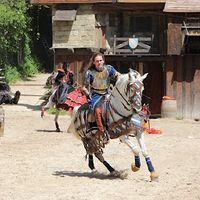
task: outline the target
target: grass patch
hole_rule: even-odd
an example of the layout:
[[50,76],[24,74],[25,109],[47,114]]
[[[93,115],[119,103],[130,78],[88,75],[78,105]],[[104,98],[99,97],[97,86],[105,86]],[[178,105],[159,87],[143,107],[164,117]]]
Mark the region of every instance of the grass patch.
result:
[[[48,110],[47,108],[47,113],[50,114],[51,114],[55,115],[57,111],[57,109],[55,108],[49,108]],[[60,115],[69,115],[69,112],[62,110],[60,110]]]

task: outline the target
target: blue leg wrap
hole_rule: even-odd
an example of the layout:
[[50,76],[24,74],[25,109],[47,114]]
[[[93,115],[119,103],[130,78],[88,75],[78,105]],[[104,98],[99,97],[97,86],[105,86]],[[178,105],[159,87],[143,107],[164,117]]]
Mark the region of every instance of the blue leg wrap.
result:
[[140,158],[139,156],[135,156],[135,166],[139,168],[140,168],[141,165]]
[[146,158],[145,158],[148,168],[148,169],[150,172],[154,171],[154,168],[151,161],[149,157],[148,157]]

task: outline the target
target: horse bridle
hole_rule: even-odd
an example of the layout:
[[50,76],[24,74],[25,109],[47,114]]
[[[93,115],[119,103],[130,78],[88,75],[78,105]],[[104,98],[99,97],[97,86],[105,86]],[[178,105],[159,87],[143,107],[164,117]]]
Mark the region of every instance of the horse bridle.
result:
[[[118,88],[117,86],[116,89],[117,91],[121,97],[126,103],[127,105],[131,107],[131,109],[135,110],[137,112],[141,110],[142,106],[141,101],[142,91],[143,83],[142,83],[139,81],[135,81],[132,83],[129,82],[125,88],[126,88],[125,90],[125,94],[130,96],[128,101],[122,94]],[[116,113],[120,116],[122,117],[126,117],[122,115],[111,105],[112,108],[115,112]],[[131,91],[133,91],[133,94],[131,94]]]
[[[133,83],[129,83],[127,86],[127,90],[129,93],[129,101],[132,106],[132,108],[136,110],[136,111],[140,111],[140,110],[142,106],[141,102],[142,94],[143,83],[138,80],[134,81]],[[131,91],[133,91],[133,94],[131,94]]]

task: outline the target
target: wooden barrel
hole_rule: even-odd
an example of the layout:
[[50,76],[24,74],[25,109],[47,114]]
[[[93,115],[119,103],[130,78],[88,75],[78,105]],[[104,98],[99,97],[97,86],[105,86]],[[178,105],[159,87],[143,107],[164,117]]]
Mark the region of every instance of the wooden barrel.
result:
[[4,123],[5,117],[4,110],[2,106],[0,106],[0,137],[3,136],[4,132]]
[[175,98],[163,98],[161,108],[161,114],[162,118],[176,118],[177,116],[177,102]]

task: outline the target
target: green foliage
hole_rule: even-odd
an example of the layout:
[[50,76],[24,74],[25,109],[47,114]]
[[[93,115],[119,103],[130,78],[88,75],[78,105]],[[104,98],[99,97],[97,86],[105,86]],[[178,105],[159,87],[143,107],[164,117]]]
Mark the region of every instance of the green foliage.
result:
[[[55,108],[49,108],[47,111],[48,114],[54,114],[55,115],[57,111],[57,109]],[[62,110],[60,111],[60,115],[68,115],[70,114],[66,111]]]
[[36,58],[32,58],[34,57],[31,55],[30,43],[30,39],[26,33],[25,37],[24,52],[24,57],[25,57],[23,65],[21,65],[20,69],[21,69],[20,71],[22,75],[23,76],[28,77],[26,76],[31,76],[39,72],[39,71],[41,67]]
[[25,57],[25,61],[21,68],[22,70],[21,72],[22,76],[27,77],[27,76],[31,76],[39,72],[40,66],[40,65],[35,59],[31,57],[27,57],[26,59]]
[[18,72],[17,68],[10,65],[7,65],[5,68],[5,76],[6,82],[11,83],[11,84],[16,82],[20,77],[20,73]]
[[[24,33],[26,32],[28,19],[25,14],[27,9],[24,0],[15,0],[17,1],[11,0],[1,0],[0,9],[0,44],[1,44],[0,48],[0,52],[3,53],[3,52],[7,54],[12,52],[16,52],[19,48],[20,42],[24,37]],[[6,57],[8,56],[3,56]]]
[[29,1],[23,0],[1,0],[0,7],[0,56],[0,67],[5,69],[5,74],[6,80],[10,83],[14,82],[21,77],[25,77],[30,76],[36,73],[40,70],[40,66],[37,61],[32,54],[31,47],[31,41],[29,37],[29,33],[31,30],[30,25],[30,19],[27,13],[28,10],[31,6]]

